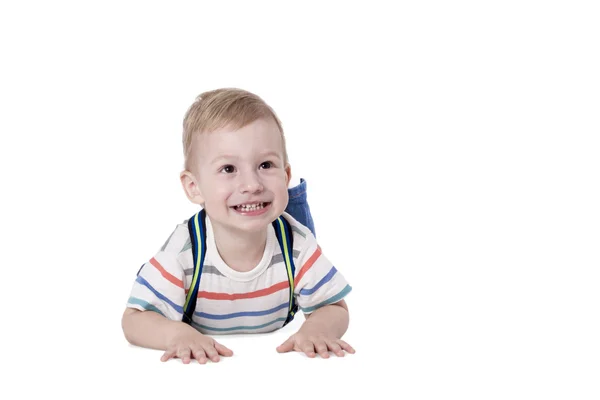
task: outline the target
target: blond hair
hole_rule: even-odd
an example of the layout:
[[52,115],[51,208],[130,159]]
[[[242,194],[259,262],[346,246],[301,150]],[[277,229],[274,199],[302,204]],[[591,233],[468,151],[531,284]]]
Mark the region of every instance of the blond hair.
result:
[[257,95],[241,89],[233,88],[224,88],[201,93],[186,112],[183,123],[183,140],[184,166],[186,170],[190,170],[189,160],[191,153],[193,137],[200,134],[217,130],[229,125],[234,130],[240,129],[259,119],[273,118],[281,133],[283,145],[284,164],[288,164],[288,159],[282,126],[279,119],[271,107]]

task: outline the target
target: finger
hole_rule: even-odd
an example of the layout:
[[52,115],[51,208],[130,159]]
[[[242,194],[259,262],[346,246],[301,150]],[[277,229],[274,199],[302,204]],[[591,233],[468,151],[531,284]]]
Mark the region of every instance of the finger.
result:
[[189,364],[191,360],[190,348],[182,348],[177,351],[177,357],[181,359],[184,364]]
[[215,348],[219,354],[224,356],[229,357],[233,355],[233,351],[228,348],[225,346],[217,342],[215,342]]
[[315,357],[315,353],[314,344],[310,341],[305,341],[299,346],[302,352],[304,352],[308,357],[313,358]]
[[289,339],[284,342],[284,343],[277,347],[277,352],[282,353],[290,352],[290,351],[294,350],[294,340],[290,337]]
[[346,355],[345,354],[342,348],[337,342],[333,341],[329,340],[331,341],[327,341],[327,345],[330,351],[331,351],[339,357],[343,357]]
[[355,352],[355,350],[349,344],[344,341],[340,339],[338,339],[337,342],[341,347],[343,349],[349,353],[354,354]]
[[175,357],[176,351],[173,349],[163,352],[165,353],[162,355],[160,360],[163,362],[165,362],[174,357]]
[[204,351],[205,351],[208,358],[214,362],[218,362],[220,359],[219,355],[216,349],[211,345],[207,345],[205,346],[204,347]]
[[206,364],[208,360],[204,351],[204,349],[200,348],[196,348],[191,350],[194,357],[198,362],[200,364]]
[[317,353],[323,358],[329,358],[329,354],[327,345],[324,340],[318,340],[317,342],[316,340],[314,347]]

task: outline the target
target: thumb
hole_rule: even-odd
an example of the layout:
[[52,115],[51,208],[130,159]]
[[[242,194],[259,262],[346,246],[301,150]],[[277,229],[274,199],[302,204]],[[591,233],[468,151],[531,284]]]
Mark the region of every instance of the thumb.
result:
[[282,353],[284,353],[292,351],[294,348],[294,343],[293,336],[289,338],[288,338],[285,342],[276,348],[277,352]]
[[214,347],[220,355],[226,356],[228,357],[233,355],[233,351],[228,348],[225,346],[215,341]]

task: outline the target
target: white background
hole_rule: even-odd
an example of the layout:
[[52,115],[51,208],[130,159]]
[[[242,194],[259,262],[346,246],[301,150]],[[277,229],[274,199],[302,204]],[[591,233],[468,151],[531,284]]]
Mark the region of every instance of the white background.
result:
[[[276,2],[22,2],[3,2],[0,8],[0,52],[1,274],[3,373],[0,389],[16,399],[46,396],[65,398],[206,398],[346,398],[352,395],[409,399],[598,399],[600,395],[599,252],[600,14],[592,1],[412,2]],[[259,94],[275,109],[284,124],[294,175],[305,178],[321,247],[355,288],[348,298],[352,321],[346,338],[358,352],[343,359],[311,360],[298,354],[278,355],[274,349],[298,328],[302,318],[275,334],[218,338],[237,354],[221,363],[202,366],[159,361],[161,352],[129,346],[121,333],[120,318],[138,268],[161,246],[175,226],[197,210],[185,197],[178,178],[182,165],[181,124],[185,111],[198,93],[220,87],[240,87]]]

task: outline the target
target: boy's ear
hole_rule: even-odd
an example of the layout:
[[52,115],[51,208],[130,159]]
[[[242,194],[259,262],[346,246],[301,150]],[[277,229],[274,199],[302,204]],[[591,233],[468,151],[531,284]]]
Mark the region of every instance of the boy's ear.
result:
[[285,170],[286,176],[286,186],[289,186],[289,184],[291,180],[292,175],[291,172],[291,168],[290,164],[286,164]]
[[185,170],[181,172],[180,177],[181,183],[186,194],[189,200],[193,203],[203,206],[205,202],[199,187],[197,183],[197,179],[195,177],[190,171]]

